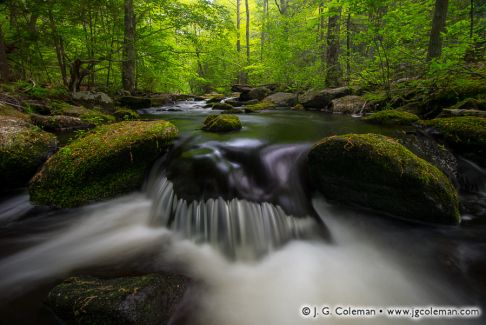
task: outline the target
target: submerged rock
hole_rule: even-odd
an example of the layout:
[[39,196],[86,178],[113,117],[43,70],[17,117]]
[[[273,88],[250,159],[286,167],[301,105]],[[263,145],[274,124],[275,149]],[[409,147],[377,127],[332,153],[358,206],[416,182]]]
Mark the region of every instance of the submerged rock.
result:
[[0,116],[0,180],[1,188],[0,192],[19,187],[25,186],[29,180],[35,173],[38,168],[48,157],[51,152],[55,150],[56,146],[56,137],[30,124],[24,120],[14,117]]
[[372,115],[363,118],[364,121],[375,124],[388,125],[410,125],[415,122],[419,121],[419,117],[416,115],[408,112],[396,110],[384,110],[372,114]]
[[461,151],[475,150],[486,151],[486,118],[474,117],[465,117],[439,118],[421,122],[422,125],[432,128],[437,131],[437,136],[443,140],[449,145],[455,149]]
[[240,119],[236,116],[232,114],[225,114],[221,115],[210,115],[205,119],[204,124],[202,129],[205,131],[214,132],[227,132],[231,131],[240,130],[242,127]]
[[338,88],[330,89],[326,89],[319,91],[309,91],[299,97],[299,103],[303,105],[307,109],[318,109],[316,110],[326,109],[330,105],[332,100],[346,96],[352,94],[352,89],[348,87],[342,87]]
[[366,101],[362,97],[358,96],[348,95],[350,96],[346,96],[332,100],[331,105],[331,109],[333,113],[352,114],[357,114],[365,110]]
[[84,324],[110,324],[117,325],[128,324],[132,325],[141,324],[167,324],[176,310],[178,305],[181,301],[188,284],[188,279],[183,276],[171,274],[153,274],[142,276],[116,278],[110,279],[100,279],[86,276],[69,278],[51,290],[46,301],[57,316],[67,323]]
[[308,168],[315,187],[329,199],[348,205],[365,207],[403,218],[427,223],[456,224],[460,222],[458,195],[456,190],[445,174],[431,164],[418,157],[394,139],[380,135],[372,134],[350,134],[346,135],[329,137],[322,140],[313,147],[308,156]]
[[30,187],[31,199],[34,203],[59,207],[72,207],[109,198],[138,189],[142,184],[145,172],[156,158],[164,152],[169,144],[178,134],[177,128],[167,121],[134,122],[127,121],[98,127],[82,138],[75,140],[52,156],[32,180]]

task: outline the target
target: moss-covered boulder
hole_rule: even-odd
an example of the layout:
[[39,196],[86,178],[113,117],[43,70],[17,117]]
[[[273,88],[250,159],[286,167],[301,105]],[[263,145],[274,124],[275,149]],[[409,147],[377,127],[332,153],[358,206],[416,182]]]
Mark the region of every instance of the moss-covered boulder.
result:
[[276,104],[270,101],[264,101],[254,104],[249,104],[245,105],[245,107],[246,109],[254,111],[267,110],[275,109],[277,107]]
[[432,120],[422,121],[421,124],[433,128],[439,132],[439,136],[448,144],[455,149],[461,150],[479,150],[483,151],[486,150],[486,118],[477,117],[463,116],[464,117],[437,118]]
[[362,119],[365,121],[373,124],[390,125],[410,125],[413,123],[418,121],[419,117],[416,115],[408,112],[396,110],[384,110],[375,113]]
[[56,132],[65,131],[71,131],[78,130],[87,129],[95,127],[95,124],[85,121],[78,117],[66,116],[62,115],[46,116],[35,114],[31,114],[30,117],[32,123],[40,127],[44,130],[49,131],[58,131]]
[[113,114],[118,121],[123,121],[136,120],[140,118],[140,115],[135,111],[130,109],[124,108],[120,108],[116,110],[115,111]]
[[458,197],[456,190],[447,177],[437,168],[414,154],[394,139],[380,135],[372,134],[349,134],[347,135],[329,137],[322,140],[313,147],[308,156],[308,168],[315,187],[329,199],[337,201],[347,205],[366,207],[399,217],[429,223],[456,224],[460,221]]
[[51,157],[33,179],[30,186],[31,199],[34,203],[59,207],[74,207],[90,202],[102,200],[135,190],[140,187],[143,181],[145,172],[151,165],[155,159],[163,153],[171,142],[177,135],[178,131],[174,125],[166,121],[132,122],[127,121],[98,127],[84,137],[75,140]]
[[152,275],[106,279],[100,279],[86,276],[69,278],[51,290],[46,301],[57,316],[68,324],[110,325],[167,324],[174,313],[185,292],[189,280],[181,275],[165,274],[152,274]]
[[226,132],[240,130],[242,127],[240,119],[236,115],[230,114],[224,114],[220,115],[209,115],[205,120],[202,128],[204,131],[215,132]]
[[41,164],[47,159],[49,155],[56,147],[56,139],[54,135],[47,133],[23,120],[15,117],[4,116],[0,116],[0,192],[19,187],[25,186],[29,180],[35,173]]
[[233,106],[231,104],[223,103],[216,103],[212,105],[212,109],[215,110],[229,110],[233,109]]

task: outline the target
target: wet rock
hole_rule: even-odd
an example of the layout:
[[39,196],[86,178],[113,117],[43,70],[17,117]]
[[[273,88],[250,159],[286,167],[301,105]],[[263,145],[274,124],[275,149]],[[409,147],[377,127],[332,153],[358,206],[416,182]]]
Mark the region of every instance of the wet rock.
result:
[[263,101],[256,104],[248,105],[245,106],[245,110],[257,111],[264,110],[268,110],[276,108],[276,106],[273,102],[267,101]]
[[347,87],[339,87],[341,88],[326,89],[319,91],[309,91],[299,97],[299,103],[303,105],[307,109],[314,109],[319,110],[326,109],[330,105],[332,100],[346,96],[352,94],[352,89]]
[[245,111],[241,109],[237,109],[235,108],[233,109],[227,110],[220,113],[221,114],[244,114],[245,112]]
[[240,94],[239,101],[246,102],[244,101],[257,100],[261,100],[271,94],[271,90],[265,87],[260,87],[252,88],[247,86],[241,88],[241,92]]
[[240,119],[237,116],[229,114],[222,115],[209,115],[205,120],[203,125],[202,130],[212,132],[226,132],[240,130],[242,127]]
[[292,107],[297,104],[297,95],[292,93],[289,93],[279,92],[266,97],[263,101],[271,102],[273,103],[278,107]]
[[67,323],[80,324],[129,325],[148,324],[167,324],[176,310],[188,285],[188,279],[183,276],[171,274],[153,274],[143,276],[102,279],[86,276],[69,278],[51,290],[46,301],[57,316]]
[[31,181],[30,190],[31,200],[37,204],[61,207],[73,207],[88,203],[110,198],[138,189],[142,184],[146,170],[150,167],[154,160],[164,153],[178,133],[177,127],[168,122],[159,120],[150,122],[134,121],[129,121],[100,126],[85,136],[75,140],[60,150],[49,159]]
[[325,138],[317,143],[311,150],[308,156],[308,166],[311,179],[317,189],[329,199],[348,205],[369,208],[402,218],[421,222],[445,224],[456,224],[460,222],[458,193],[446,175],[433,165],[418,157],[394,139],[374,134],[349,134]]
[[1,192],[20,187],[25,186],[29,180],[40,166],[56,148],[57,141],[55,136],[41,130],[22,119],[14,117],[0,116],[0,176]]

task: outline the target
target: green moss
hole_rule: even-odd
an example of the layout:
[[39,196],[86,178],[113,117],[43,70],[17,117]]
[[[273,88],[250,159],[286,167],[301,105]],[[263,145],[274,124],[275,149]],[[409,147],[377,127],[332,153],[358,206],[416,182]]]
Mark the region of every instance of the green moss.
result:
[[159,155],[163,153],[172,140],[177,136],[178,132],[175,126],[166,121],[132,122],[127,121],[98,127],[81,138],[75,140],[60,150],[48,160],[39,173],[34,177],[30,187],[31,200],[35,203],[60,207],[72,207],[113,197],[139,188],[143,181],[145,171]]
[[276,108],[276,104],[272,103],[274,102],[267,101],[263,101],[256,104],[249,105],[245,105],[246,108],[252,110],[258,111],[259,110],[265,110],[272,109]]
[[9,116],[25,120],[28,120],[28,116],[16,108],[6,104],[0,103],[0,116]]
[[486,147],[486,118],[466,116],[461,117],[441,118],[421,122],[424,126],[432,127],[439,131],[446,142],[457,149],[477,149],[484,150]]
[[414,114],[408,112],[396,110],[383,110],[366,117],[362,119],[370,123],[386,125],[409,125],[419,120],[419,117]]
[[244,114],[245,112],[243,110],[239,109],[233,109],[235,108],[228,110],[227,110],[220,113],[221,114]]
[[460,221],[458,197],[456,190],[447,177],[437,168],[414,154],[395,140],[381,135],[371,134],[350,134],[326,138],[322,140],[313,147],[308,156],[308,163],[310,175],[317,189],[323,193],[327,198],[341,202],[348,205],[356,205],[373,209],[396,216],[417,221],[450,224],[454,224]]
[[226,114],[222,115],[210,115],[205,119],[204,124],[202,129],[206,131],[215,132],[227,132],[231,131],[240,130],[242,127],[240,119],[236,116],[231,114]]
[[227,103],[214,103],[212,107],[213,110],[229,110],[233,109],[233,106]]
[[61,87],[46,88],[39,86],[30,86],[29,88],[25,89],[26,93],[30,96],[37,99],[45,99],[60,98],[67,97],[68,93],[66,89]]
[[56,139],[54,135],[45,132],[40,129],[29,124],[23,120],[11,117],[0,116],[0,182],[2,189],[6,190],[19,187],[25,186],[29,180],[35,173],[37,169],[47,158],[49,154],[56,147]]
[[140,118],[140,115],[135,111],[130,109],[124,108],[119,108],[113,114],[117,120],[122,121],[136,120]]
[[450,107],[450,109],[471,109],[486,110],[486,100],[484,99],[468,98]]

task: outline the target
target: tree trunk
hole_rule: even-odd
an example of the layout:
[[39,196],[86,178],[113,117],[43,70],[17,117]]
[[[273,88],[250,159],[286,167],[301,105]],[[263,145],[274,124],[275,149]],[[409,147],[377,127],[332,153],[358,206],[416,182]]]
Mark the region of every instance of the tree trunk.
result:
[[8,62],[7,55],[6,46],[2,29],[2,27],[0,24],[0,81],[6,82],[11,81],[12,77],[10,69]]
[[250,16],[249,1],[247,0],[245,0],[246,18],[246,49],[247,63],[250,64]]
[[124,41],[123,54],[122,75],[123,89],[131,93],[134,93],[136,87],[135,80],[136,53],[135,46],[136,20],[133,5],[133,0],[125,0],[125,4],[124,8],[125,12],[124,23]]
[[236,3],[236,15],[237,13],[236,21],[237,31],[236,29],[237,36],[236,34],[237,39],[236,43],[237,51],[239,54],[241,51],[241,14],[240,10],[241,4],[241,0],[237,0]]
[[58,33],[54,18],[51,9],[48,13],[49,17],[49,20],[55,48],[56,52],[56,55],[63,82],[64,86],[69,86],[67,76],[67,69],[65,59],[65,54],[63,40],[61,36]]
[[346,24],[346,81],[348,86],[350,84],[351,74],[351,30],[350,32],[351,26],[351,12],[348,12]]
[[448,0],[436,0],[435,5],[432,26],[430,34],[430,38],[427,58],[429,59],[437,58],[441,56],[442,48],[442,40],[441,33],[445,31],[447,13],[448,9]]
[[327,62],[327,74],[326,79],[328,87],[338,87],[341,83],[341,68],[339,62],[340,36],[339,38],[340,28],[340,20],[342,8],[338,7],[339,8],[330,8],[330,14],[328,22],[327,47],[326,64]]
[[266,24],[268,13],[268,0],[264,0],[263,3],[263,13],[261,37],[261,42],[260,59],[262,62],[263,58],[263,55],[266,37]]
[[320,1],[318,9],[319,15],[318,33],[318,37],[320,48],[321,65],[323,69],[326,63],[326,53],[325,38],[325,34],[324,30],[325,26],[324,7],[324,1]]

